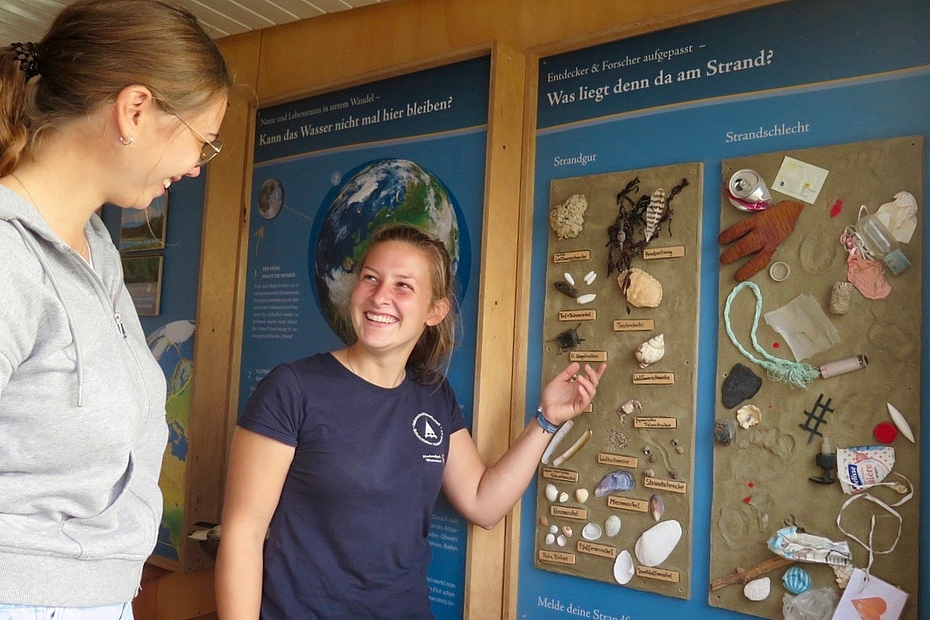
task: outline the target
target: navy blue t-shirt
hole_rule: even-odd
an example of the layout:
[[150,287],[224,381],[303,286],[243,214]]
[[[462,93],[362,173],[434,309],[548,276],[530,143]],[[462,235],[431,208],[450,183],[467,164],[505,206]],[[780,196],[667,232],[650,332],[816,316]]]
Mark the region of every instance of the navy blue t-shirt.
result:
[[289,618],[332,620],[348,619],[387,620],[432,618],[426,574],[431,555],[428,538],[431,516],[441,485],[451,434],[465,427],[461,409],[449,384],[423,385],[407,376],[397,388],[387,389],[370,384],[349,371],[328,352],[277,366],[257,387],[239,421],[239,426],[297,448],[271,526],[265,549],[262,618],[266,620]]

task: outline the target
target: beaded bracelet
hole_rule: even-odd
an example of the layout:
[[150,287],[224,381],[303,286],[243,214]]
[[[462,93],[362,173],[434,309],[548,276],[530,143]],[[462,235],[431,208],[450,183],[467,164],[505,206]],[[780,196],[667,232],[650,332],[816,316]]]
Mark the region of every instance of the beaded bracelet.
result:
[[559,427],[550,422],[544,415],[542,407],[540,407],[536,410],[535,417],[536,420],[540,426],[546,433],[553,434],[557,431]]

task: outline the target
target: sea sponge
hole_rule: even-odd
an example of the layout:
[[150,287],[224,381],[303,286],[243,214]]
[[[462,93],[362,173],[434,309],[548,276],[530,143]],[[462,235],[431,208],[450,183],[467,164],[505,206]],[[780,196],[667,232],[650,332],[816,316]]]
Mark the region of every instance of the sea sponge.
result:
[[552,208],[550,212],[550,227],[560,240],[577,237],[583,228],[584,214],[588,206],[587,200],[584,194],[574,194],[566,200]]

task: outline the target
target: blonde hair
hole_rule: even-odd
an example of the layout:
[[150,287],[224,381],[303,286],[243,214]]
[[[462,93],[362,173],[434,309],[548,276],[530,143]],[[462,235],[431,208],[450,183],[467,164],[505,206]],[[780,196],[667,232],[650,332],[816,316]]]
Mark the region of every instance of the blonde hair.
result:
[[125,87],[141,84],[151,91],[157,105],[167,112],[184,113],[205,106],[227,93],[233,82],[221,53],[188,10],[162,0],[78,0],[61,11],[41,41],[22,45],[34,54],[39,78],[31,80],[13,46],[0,50],[0,176],[15,170],[24,156],[32,151],[43,134],[91,112],[104,103],[113,100]]
[[[370,252],[379,244],[390,242],[405,243],[421,251],[428,258],[431,286],[431,304],[446,299],[449,303],[449,311],[440,323],[434,326],[426,326],[409,357],[408,366],[419,381],[428,385],[436,383],[442,379],[442,372],[447,366],[456,343],[457,303],[455,292],[456,285],[451,269],[452,261],[444,244],[415,226],[404,223],[391,223],[378,228],[370,238],[368,247],[356,265],[356,277],[360,274]],[[354,341],[355,335],[351,327],[351,321],[346,321]]]

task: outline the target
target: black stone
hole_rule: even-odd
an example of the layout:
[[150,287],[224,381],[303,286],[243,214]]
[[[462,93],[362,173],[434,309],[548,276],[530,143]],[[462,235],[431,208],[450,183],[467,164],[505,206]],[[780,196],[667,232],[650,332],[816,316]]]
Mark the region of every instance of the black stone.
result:
[[758,376],[749,368],[743,364],[737,363],[731,370],[728,376],[724,379],[721,390],[722,394],[722,402],[725,408],[731,409],[735,407],[745,400],[753,397],[760,390],[762,383],[762,378]]

